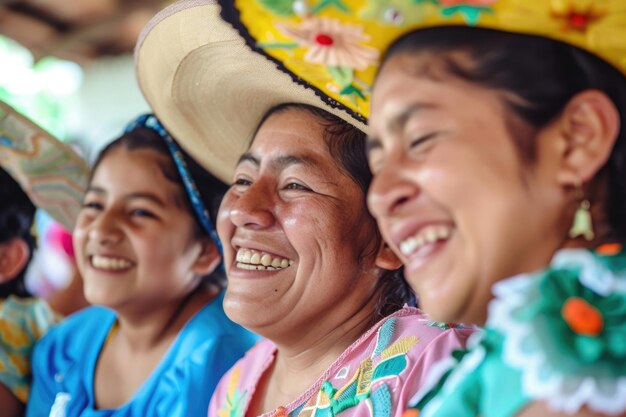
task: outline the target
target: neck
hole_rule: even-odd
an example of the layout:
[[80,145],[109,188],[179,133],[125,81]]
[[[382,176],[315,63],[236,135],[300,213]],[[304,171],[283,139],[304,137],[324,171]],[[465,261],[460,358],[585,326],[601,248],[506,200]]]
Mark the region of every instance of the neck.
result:
[[129,349],[136,352],[149,351],[165,343],[168,344],[173,340],[183,327],[201,308],[218,294],[217,289],[200,286],[192,291],[183,298],[164,303],[158,308],[151,309],[147,311],[133,311],[119,310],[117,318],[117,330],[115,334],[118,343],[123,343]]
[[372,326],[372,322],[378,297],[376,293],[363,305],[341,320],[333,320],[328,317],[338,317],[331,314],[317,320],[311,320],[313,323],[302,331],[291,332],[291,337],[283,339],[271,338],[277,346],[277,351],[274,363],[264,376],[257,389],[255,404],[251,404],[251,411],[257,415],[275,409],[281,405],[285,405],[294,400],[316,382],[328,368],[343,352]]

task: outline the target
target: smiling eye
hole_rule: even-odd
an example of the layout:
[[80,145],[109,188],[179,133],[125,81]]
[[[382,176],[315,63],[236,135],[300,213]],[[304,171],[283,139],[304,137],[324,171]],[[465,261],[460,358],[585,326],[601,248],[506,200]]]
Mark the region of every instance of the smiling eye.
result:
[[434,138],[440,134],[438,132],[434,132],[419,137],[411,141],[409,148],[412,149],[422,145]]
[[292,183],[288,183],[284,188],[287,190],[294,190],[307,191],[311,191],[311,189],[301,184],[294,182],[290,182]]
[[153,213],[144,209],[135,209],[130,212],[131,216],[136,217],[147,217],[152,218],[156,217]]
[[422,153],[426,151],[431,149],[433,144],[436,143],[436,139],[440,137],[442,132],[433,132],[418,137],[411,141],[409,145],[409,150],[414,153]]
[[103,209],[103,205],[97,202],[89,201],[85,201],[82,206],[82,209],[86,209],[99,210],[99,211]]
[[250,186],[252,183],[253,182],[249,180],[244,178],[239,178],[235,180],[231,186]]

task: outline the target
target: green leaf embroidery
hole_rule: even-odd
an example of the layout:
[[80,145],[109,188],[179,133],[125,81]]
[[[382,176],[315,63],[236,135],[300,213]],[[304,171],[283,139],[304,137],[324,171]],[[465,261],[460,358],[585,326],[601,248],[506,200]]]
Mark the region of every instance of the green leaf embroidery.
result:
[[349,8],[340,0],[322,0],[312,8],[312,13],[317,14],[327,8],[333,6],[346,13],[350,12]]
[[354,78],[354,70],[348,67],[329,66],[328,70],[331,75],[333,79],[342,89],[347,87],[351,85]]
[[285,17],[289,17],[294,15],[293,4],[295,0],[259,0],[259,3],[267,9],[277,15]]

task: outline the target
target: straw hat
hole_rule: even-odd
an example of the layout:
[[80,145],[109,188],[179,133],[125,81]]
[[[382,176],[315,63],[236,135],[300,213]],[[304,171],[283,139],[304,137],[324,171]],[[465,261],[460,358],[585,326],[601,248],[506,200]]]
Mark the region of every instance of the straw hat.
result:
[[327,110],[365,131],[365,119],[337,103],[322,100],[316,91],[294,82],[291,76],[277,68],[275,63],[252,51],[238,32],[220,17],[220,6],[209,0],[186,0],[174,4],[155,16],[142,33],[135,50],[136,69],[141,90],[157,116],[166,128],[189,154],[221,180],[229,183],[238,158],[247,148],[257,126],[265,112],[277,104],[292,102],[308,104]]
[[224,17],[238,29],[249,44],[264,56],[281,64],[289,74],[310,88],[317,89],[330,100],[344,104],[347,108],[369,118],[370,91],[381,55],[393,41],[402,35],[417,29],[439,26],[463,26],[487,28],[516,33],[542,36],[573,45],[597,55],[626,74],[626,0],[394,0],[380,1],[358,0],[322,1],[306,0],[219,0],[224,9]]
[[27,194],[35,206],[46,211],[57,221],[70,231],[73,227],[81,207],[89,176],[89,168],[83,159],[71,149],[5,103],[0,101],[0,166],[9,173]]

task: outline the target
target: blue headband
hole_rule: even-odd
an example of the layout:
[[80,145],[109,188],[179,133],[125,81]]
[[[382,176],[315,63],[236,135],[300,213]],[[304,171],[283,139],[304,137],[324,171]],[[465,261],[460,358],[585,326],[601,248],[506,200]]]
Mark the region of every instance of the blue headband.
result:
[[148,128],[153,130],[163,139],[172,157],[177,170],[183,182],[184,188],[196,215],[205,230],[216,244],[221,254],[222,248],[220,240],[217,235],[215,227],[210,219],[209,212],[202,200],[195,182],[188,169],[180,148],[158,120],[154,114],[145,114],[140,116],[135,120],[128,124],[124,132],[127,133],[137,128]]

